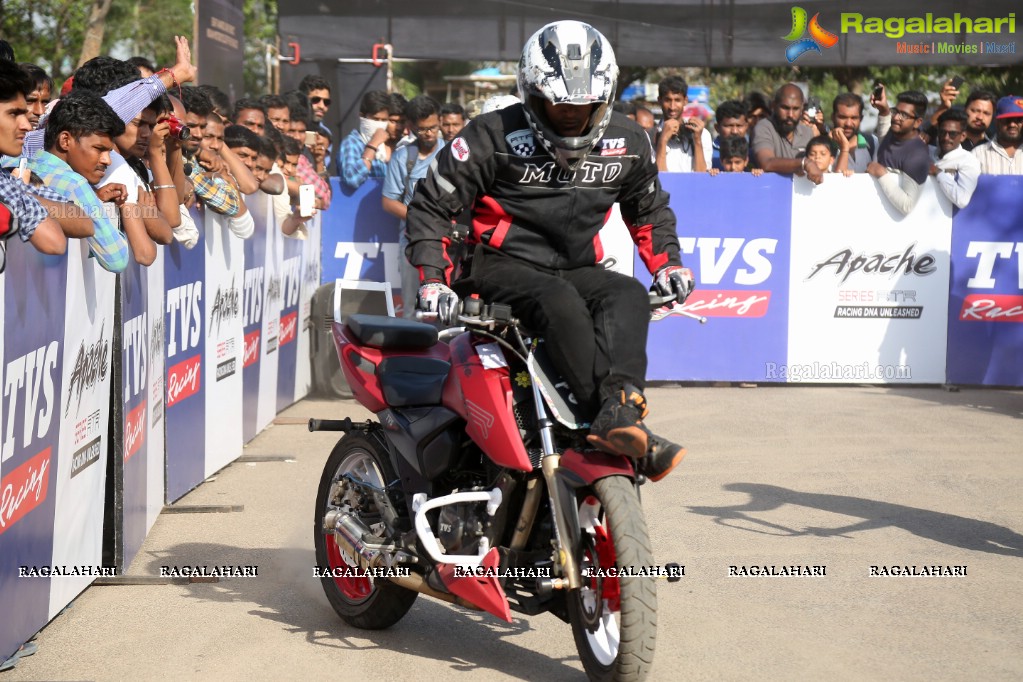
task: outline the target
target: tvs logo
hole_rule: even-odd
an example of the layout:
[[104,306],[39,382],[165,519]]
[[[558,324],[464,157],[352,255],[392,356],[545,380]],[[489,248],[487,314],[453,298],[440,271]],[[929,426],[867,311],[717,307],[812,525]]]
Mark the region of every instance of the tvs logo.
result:
[[200,378],[201,356],[197,355],[173,366],[168,370],[167,391],[167,397],[166,404],[168,408],[172,406],[177,402],[192,396],[198,392],[200,385]]
[[256,329],[245,336],[244,341],[243,368],[248,367],[256,362],[259,358],[260,336],[260,330]]
[[109,344],[104,338],[105,321],[101,328],[99,340],[87,346],[84,341],[81,345],[69,383],[68,401],[65,408],[65,416],[68,415],[72,397],[76,396],[79,408],[84,390],[94,388],[97,383],[105,380],[107,375],[109,360]]
[[607,138],[601,140],[601,147],[600,156],[621,156],[627,153],[626,143],[624,138]]
[[[822,28],[819,23],[819,13],[815,14],[811,20],[807,22],[807,12],[800,7],[792,7],[792,28],[790,33],[782,39],[791,42],[785,52],[788,62],[792,63],[808,51],[815,51],[819,54],[823,53],[821,48],[830,48],[837,44],[838,36]],[[803,38],[808,30],[811,37]]]
[[282,346],[293,341],[296,337],[297,325],[297,313],[293,312],[280,318],[280,324],[279,345]]
[[[966,282],[966,289],[991,289],[1000,288],[1004,291],[1023,291],[1023,242],[970,241],[966,251],[966,258],[976,259],[976,271]],[[1017,293],[972,293],[965,296],[959,316],[959,321],[1010,322],[1023,322],[1023,294]],[[1000,286],[995,268],[999,266],[999,275],[1002,281]],[[1004,276],[1011,273],[1010,282],[1006,284]],[[1016,272],[1012,272],[1014,260]]]
[[49,468],[51,457],[51,449],[49,447],[17,468],[0,481],[0,534],[2,534],[30,512],[45,501],[48,488]]
[[126,461],[132,457],[140,448],[145,441],[145,420],[147,403],[144,401],[126,416],[124,429],[123,460]]
[[529,157],[534,155],[536,150],[536,143],[531,131],[527,129],[513,132],[505,136],[506,140],[514,154],[520,157]]

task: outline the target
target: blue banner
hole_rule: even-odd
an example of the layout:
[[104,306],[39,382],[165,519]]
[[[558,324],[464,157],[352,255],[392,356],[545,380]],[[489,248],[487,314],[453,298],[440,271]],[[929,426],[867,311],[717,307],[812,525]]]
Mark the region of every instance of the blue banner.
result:
[[262,337],[266,284],[268,230],[275,229],[275,223],[267,213],[268,203],[265,195],[259,194],[246,204],[257,227],[255,234],[244,242],[244,259],[245,265],[242,298],[242,310],[244,345],[242,357],[243,399],[243,439],[246,443],[256,436],[260,429],[258,418],[262,350],[265,341]]
[[[684,306],[674,306],[655,311],[648,338],[648,378],[659,380],[710,381],[765,381],[768,364],[787,357],[791,203],[792,187],[788,177],[767,174],[757,179],[748,174],[724,174],[714,177],[702,174],[660,174],[676,215],[683,264],[695,273],[696,289]],[[651,278],[638,254],[635,263],[636,277],[649,286]],[[685,317],[683,312],[708,318],[705,326]]]
[[953,222],[948,322],[947,379],[948,383],[1023,386],[1023,228],[1023,178],[1016,176],[982,176],[970,203],[955,216]]
[[[123,464],[123,532],[124,566],[128,565],[139,549],[148,531],[147,506],[149,451],[147,440],[150,407],[147,402],[149,337],[148,282],[149,270],[132,260],[120,277],[121,332],[121,385],[112,387],[114,399],[122,401],[115,413],[121,420],[123,439],[113,451],[121,457]],[[162,462],[152,463],[158,467]]]
[[49,620],[51,579],[47,577],[19,577],[19,567],[50,566],[52,561],[60,427],[65,325],[65,292],[67,276],[67,258],[41,255],[35,249],[16,238],[7,241],[7,265],[0,287],[3,291],[3,368],[0,419],[0,593],[0,660],[5,659]]
[[[166,364],[167,502],[178,499],[205,479],[205,393],[202,381],[205,358],[205,338],[203,330],[206,303],[205,280],[205,249],[200,245],[188,251],[176,241],[166,248],[165,298]],[[205,226],[204,216],[193,208],[192,216],[197,226]]]

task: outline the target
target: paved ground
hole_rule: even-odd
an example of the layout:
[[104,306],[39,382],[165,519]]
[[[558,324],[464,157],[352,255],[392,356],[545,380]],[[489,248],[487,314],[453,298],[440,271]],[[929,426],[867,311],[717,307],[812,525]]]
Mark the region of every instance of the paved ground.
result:
[[[1023,678],[1023,447],[1023,392],[859,387],[786,387],[778,388],[659,388],[650,391],[653,428],[688,444],[691,452],[679,470],[663,482],[643,489],[657,559],[684,563],[687,575],[679,584],[659,586],[659,639],[653,679],[1016,680]],[[92,587],[38,636],[39,650],[0,680],[224,679],[293,680],[511,679],[566,680],[583,678],[569,628],[551,616],[518,618],[511,625],[421,597],[405,619],[387,632],[365,632],[348,628],[334,615],[313,575],[312,520],[316,484],[333,435],[308,433],[303,426],[277,424],[246,447],[246,455],[292,455],[295,462],[234,463],[179,503],[245,505],[241,513],[161,515],[129,574],[156,576],[161,565],[257,564],[259,577],[211,584]],[[826,577],[728,577],[730,565],[826,565]],[[967,565],[966,577],[869,577],[870,566]],[[352,402],[303,401],[282,417],[363,415]]]

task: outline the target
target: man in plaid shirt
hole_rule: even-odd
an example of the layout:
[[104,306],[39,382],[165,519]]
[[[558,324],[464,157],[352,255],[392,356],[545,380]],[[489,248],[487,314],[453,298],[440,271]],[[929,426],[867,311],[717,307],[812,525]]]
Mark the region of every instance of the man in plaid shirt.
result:
[[84,209],[93,222],[94,235],[86,238],[93,254],[105,270],[119,273],[127,267],[129,255],[128,241],[104,207],[102,202],[112,202],[119,205],[127,198],[124,186],[112,183],[94,190],[91,184],[101,180],[110,161],[109,153],[114,147],[113,138],[124,132],[124,124],[110,107],[98,95],[82,92],[63,98],[54,108],[48,121],[44,143],[46,151],[40,152],[29,162],[29,169],[42,179],[43,183],[66,199],[73,201]]

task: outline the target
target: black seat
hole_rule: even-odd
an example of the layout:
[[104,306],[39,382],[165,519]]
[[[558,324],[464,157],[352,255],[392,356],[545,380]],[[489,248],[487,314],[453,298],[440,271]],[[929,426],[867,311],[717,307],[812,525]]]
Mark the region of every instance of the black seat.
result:
[[416,321],[377,315],[353,314],[346,318],[345,325],[362,345],[380,349],[402,349],[411,350],[428,349],[438,342],[438,330],[430,324]]

